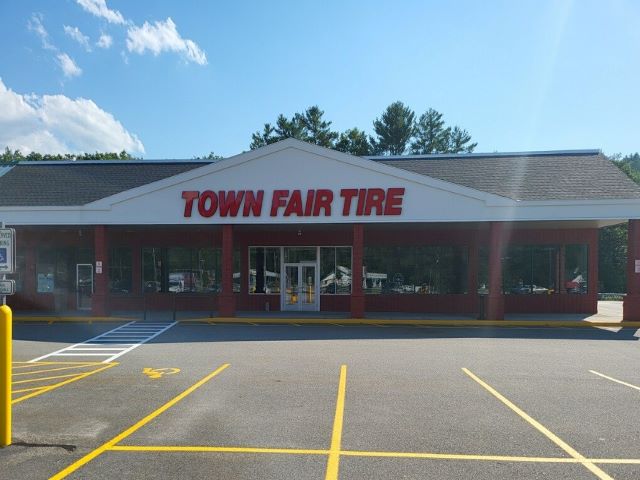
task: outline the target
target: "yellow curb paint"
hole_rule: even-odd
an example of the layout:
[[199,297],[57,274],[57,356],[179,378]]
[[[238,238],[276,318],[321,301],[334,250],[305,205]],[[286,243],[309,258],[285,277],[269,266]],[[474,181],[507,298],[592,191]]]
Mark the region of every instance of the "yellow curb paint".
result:
[[142,446],[119,445],[107,448],[108,451],[142,452],[202,452],[225,453],[251,453],[274,454],[311,455],[325,455],[330,454],[328,450],[299,449],[279,448],[241,447],[196,446]]
[[50,480],[59,480],[65,478],[70,474],[74,472],[126,438],[189,395],[230,366],[229,364],[223,364],[217,369],[206,376],[160,407],[130,427],[102,445],[89,453],[50,478]]
[[596,476],[602,480],[614,480],[609,475],[594,464],[590,462],[582,455],[561,439],[510,401],[496,390],[466,368],[461,369],[471,378],[518,415],[544,435],[550,440],[572,457],[577,460]]
[[346,383],[347,365],[341,365],[340,374],[336,405],[331,442],[327,464],[325,480],[337,480],[338,476],[343,425],[344,408],[346,389]]
[[589,370],[589,372],[609,380],[626,386],[640,391],[640,387],[614,378],[603,374],[593,370]]
[[98,369],[83,373],[79,374],[76,376],[55,384],[41,387],[38,391],[28,394],[13,400],[11,404],[15,404],[51,391],[74,382],[78,381],[82,379],[118,365],[118,363],[110,363],[112,364],[107,364]]

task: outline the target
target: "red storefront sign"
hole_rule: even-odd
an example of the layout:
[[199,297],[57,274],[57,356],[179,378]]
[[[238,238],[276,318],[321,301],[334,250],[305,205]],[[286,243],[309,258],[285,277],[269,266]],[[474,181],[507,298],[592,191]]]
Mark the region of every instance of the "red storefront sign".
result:
[[[331,189],[287,190],[274,190],[270,200],[269,208],[265,210],[272,217],[277,217],[281,212],[284,217],[296,216],[301,217],[331,217],[335,205],[337,215],[346,216],[354,215],[359,216],[401,216],[403,199],[405,188],[351,188],[340,190],[337,196]],[[184,217],[191,217],[195,209],[200,216],[208,218],[217,214],[221,217],[251,216],[258,217],[263,216],[264,190],[240,190],[218,191],[206,190],[204,191],[182,191],[182,198],[185,202]]]

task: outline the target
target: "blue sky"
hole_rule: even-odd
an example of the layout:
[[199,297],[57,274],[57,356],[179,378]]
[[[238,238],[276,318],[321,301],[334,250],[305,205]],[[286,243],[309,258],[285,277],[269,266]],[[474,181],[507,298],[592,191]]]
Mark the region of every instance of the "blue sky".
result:
[[146,158],[189,158],[213,151],[226,157],[248,149],[251,134],[280,113],[290,115],[317,103],[338,131],[356,126],[372,134],[372,123],[392,101],[402,100],[419,114],[431,107],[443,113],[447,122],[467,129],[478,143],[477,152],[601,148],[608,154],[640,151],[640,1],[395,1],[242,2],[200,1],[36,0],[0,3],[0,117],[0,146],[45,151],[115,150],[124,148]]

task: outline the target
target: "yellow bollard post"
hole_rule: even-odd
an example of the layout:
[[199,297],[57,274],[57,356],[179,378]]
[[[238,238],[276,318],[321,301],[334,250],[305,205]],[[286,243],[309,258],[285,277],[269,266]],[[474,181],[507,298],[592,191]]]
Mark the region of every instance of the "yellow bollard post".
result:
[[12,369],[12,310],[6,305],[1,305],[0,308],[0,447],[5,447],[11,445],[12,409],[11,375]]

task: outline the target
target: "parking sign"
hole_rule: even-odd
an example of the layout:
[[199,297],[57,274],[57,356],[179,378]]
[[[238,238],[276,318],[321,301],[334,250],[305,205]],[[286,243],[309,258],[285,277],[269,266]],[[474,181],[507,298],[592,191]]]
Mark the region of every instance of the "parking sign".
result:
[[0,228],[0,275],[5,274],[14,273],[15,267],[15,230],[11,228]]

